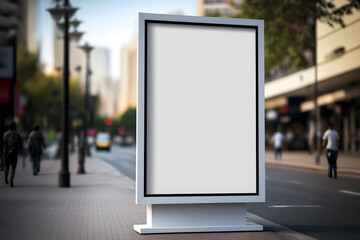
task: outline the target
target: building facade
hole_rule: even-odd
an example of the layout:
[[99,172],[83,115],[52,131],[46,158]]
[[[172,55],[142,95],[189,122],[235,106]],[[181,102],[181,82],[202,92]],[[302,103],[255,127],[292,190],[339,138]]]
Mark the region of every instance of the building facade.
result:
[[134,37],[131,41],[122,47],[121,56],[121,77],[119,87],[119,94],[117,99],[116,108],[116,115],[120,116],[130,107],[136,107],[137,97],[137,37]]
[[[103,83],[109,78],[110,74],[110,50],[102,47],[94,46],[94,48],[90,54],[90,68],[91,72],[90,81],[90,91],[93,95],[99,93],[100,88]],[[78,43],[70,42],[70,71],[71,77],[78,78],[80,85],[83,90],[85,89],[86,63],[86,56],[82,49],[78,49]],[[55,27],[54,48],[54,64],[55,68],[59,70],[62,69],[63,61],[63,41],[62,34]]]
[[108,79],[102,83],[100,87],[99,96],[100,101],[99,112],[100,116],[105,117],[111,118],[115,118],[116,116],[116,103],[118,92],[117,93],[118,86],[118,82],[114,82],[109,79]]
[[244,0],[198,0],[197,3],[197,15],[200,16],[204,16],[215,15],[217,14],[229,16],[233,15],[238,11],[230,4],[232,3],[236,5],[240,5],[242,4]]
[[[339,133],[341,138],[340,149],[345,152],[360,153],[360,38],[360,11],[354,11],[352,15],[344,17],[345,29],[340,26],[331,27],[324,23],[318,22],[316,35],[317,43],[317,65],[297,72],[265,84],[266,134],[268,142],[277,126],[282,126],[283,130],[288,136],[288,147],[294,149],[313,148],[315,138],[314,115],[314,84],[317,79],[318,91],[318,102],[320,110],[321,119],[320,123],[321,133],[317,133],[319,137],[328,128],[329,121]],[[342,1],[335,1],[336,5]]]

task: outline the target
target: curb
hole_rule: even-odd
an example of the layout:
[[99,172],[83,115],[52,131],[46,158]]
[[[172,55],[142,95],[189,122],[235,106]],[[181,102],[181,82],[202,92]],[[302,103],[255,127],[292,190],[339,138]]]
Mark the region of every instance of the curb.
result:
[[301,240],[316,240],[316,239],[298,232],[292,230],[286,227],[270,221],[249,212],[247,212],[247,218],[254,222],[258,224],[263,225],[264,228],[266,228],[280,236],[286,238],[284,239]]
[[91,159],[92,160],[108,169],[110,173],[111,173],[118,177],[122,177],[126,179],[129,184],[133,187],[137,186],[136,185],[136,182],[134,181],[129,177],[123,174],[114,166],[110,163],[104,160],[100,159],[97,157],[92,156]]
[[[280,166],[292,167],[299,168],[307,169],[311,170],[328,171],[328,167],[322,166],[315,166],[297,163],[291,162],[285,162],[277,161],[267,160],[266,159],[265,164],[269,165]],[[360,176],[360,170],[347,169],[343,169],[339,168],[337,170],[338,173],[342,173],[358,175]]]

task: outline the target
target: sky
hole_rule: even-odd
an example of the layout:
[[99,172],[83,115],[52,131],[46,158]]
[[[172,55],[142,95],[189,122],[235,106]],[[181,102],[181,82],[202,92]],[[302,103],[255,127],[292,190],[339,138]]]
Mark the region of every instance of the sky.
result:
[[[137,32],[137,20],[139,12],[168,14],[181,12],[185,15],[196,15],[197,0],[98,0],[70,0],[71,5],[80,8],[73,17],[84,22],[78,27],[78,31],[84,31],[85,33],[79,43],[81,45],[88,41],[90,45],[108,48],[110,51],[111,64],[110,69],[110,75],[113,80],[119,80],[120,76],[120,65],[121,47],[135,36]],[[39,0],[39,4],[37,8],[37,13],[36,25],[38,28],[36,36],[38,42],[40,46],[40,58],[46,69],[50,70],[54,69],[53,52],[53,32],[54,22],[49,13],[44,9],[54,7],[53,0]]]

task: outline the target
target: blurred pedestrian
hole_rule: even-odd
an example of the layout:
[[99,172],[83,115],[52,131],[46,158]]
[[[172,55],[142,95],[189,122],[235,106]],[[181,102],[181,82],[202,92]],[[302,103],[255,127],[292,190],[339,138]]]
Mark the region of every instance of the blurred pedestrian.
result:
[[11,166],[11,169],[10,187],[14,186],[13,181],[14,183],[15,169],[16,171],[18,153],[21,151],[22,147],[22,141],[20,136],[16,131],[16,126],[15,122],[11,122],[8,127],[8,131],[4,133],[3,138],[4,151],[5,163],[5,183],[9,185],[8,178],[8,174]]
[[285,139],[285,137],[282,133],[280,129],[278,129],[278,131],[272,136],[271,141],[272,141],[274,145],[274,149],[275,159],[278,160],[278,159],[281,160],[282,148],[283,143]]
[[30,134],[28,140],[28,148],[31,158],[32,163],[33,175],[36,176],[40,171],[40,164],[42,152],[42,148],[44,147],[45,148],[46,146],[44,138],[41,132],[40,133],[40,129],[39,125],[35,124],[34,123],[33,130]]
[[340,138],[336,130],[334,130],[332,125],[330,122],[329,127],[330,128],[324,132],[323,139],[322,148],[324,149],[326,145],[326,155],[328,160],[329,168],[328,175],[331,179],[334,173],[334,178],[337,178],[337,165],[336,163],[338,155],[338,143],[340,139]]
[[313,119],[311,118],[310,122],[309,120],[309,124],[308,141],[308,148],[309,154],[312,154],[314,150],[314,144],[315,140],[314,142],[315,136],[315,123]]
[[[0,141],[0,171],[4,171],[4,164],[5,166],[4,161],[4,152],[3,141]],[[2,137],[1,135],[0,137]]]

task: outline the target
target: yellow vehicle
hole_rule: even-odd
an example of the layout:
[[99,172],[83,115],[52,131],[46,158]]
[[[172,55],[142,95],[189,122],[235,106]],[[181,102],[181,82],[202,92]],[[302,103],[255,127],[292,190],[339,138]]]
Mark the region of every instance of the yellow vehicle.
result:
[[100,150],[104,149],[105,150],[109,150],[109,152],[111,147],[110,134],[105,132],[101,132],[97,134],[95,143],[96,147],[96,150]]

